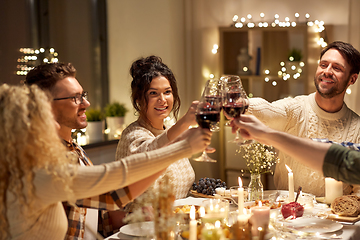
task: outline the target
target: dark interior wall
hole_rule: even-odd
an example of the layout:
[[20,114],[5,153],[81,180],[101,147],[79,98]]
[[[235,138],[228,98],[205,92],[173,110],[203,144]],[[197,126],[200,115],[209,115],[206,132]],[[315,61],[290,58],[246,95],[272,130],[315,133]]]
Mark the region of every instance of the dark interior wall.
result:
[[77,78],[84,89],[89,92],[89,97],[92,107],[104,107],[108,101],[107,56],[107,52],[106,19],[106,0],[50,0],[0,0],[0,31],[2,35],[0,38],[0,83],[18,84],[20,80],[24,80],[26,76],[19,76],[15,75],[17,60],[22,54],[18,51],[22,47],[26,47],[37,48],[42,47],[46,48],[53,47],[58,54],[59,61],[64,62],[71,62],[77,70]]
[[15,76],[17,60],[21,55],[19,51],[20,47],[32,47],[31,30],[30,7],[29,1],[25,0],[0,0],[0,74],[0,83],[17,84],[25,77]]

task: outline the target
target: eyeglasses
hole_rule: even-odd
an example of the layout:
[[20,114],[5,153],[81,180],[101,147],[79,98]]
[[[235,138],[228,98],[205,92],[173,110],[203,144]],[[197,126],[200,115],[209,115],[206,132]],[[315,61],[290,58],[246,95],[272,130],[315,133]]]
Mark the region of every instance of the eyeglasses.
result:
[[74,99],[75,104],[79,104],[77,105],[83,104],[84,99],[88,100],[88,92],[86,91],[81,94],[76,94],[75,96],[69,97],[59,98],[55,98],[52,100],[59,100],[70,99]]

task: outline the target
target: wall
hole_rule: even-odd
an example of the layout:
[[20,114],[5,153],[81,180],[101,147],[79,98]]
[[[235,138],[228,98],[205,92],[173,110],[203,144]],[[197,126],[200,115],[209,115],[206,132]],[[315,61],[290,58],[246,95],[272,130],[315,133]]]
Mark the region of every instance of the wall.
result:
[[[126,103],[128,107],[132,109],[130,101],[130,83],[131,79],[129,73],[130,64],[139,57],[154,54],[161,56],[174,72],[178,80],[178,84],[182,101],[181,116],[186,111],[192,100],[197,99],[200,95],[205,80],[209,77],[209,73],[214,73],[217,77],[220,73],[219,66],[219,56],[211,53],[213,45],[219,43],[218,26],[230,26],[232,22],[232,17],[236,14],[241,17],[251,13],[255,22],[260,19],[259,12],[265,12],[265,20],[271,21],[276,13],[280,15],[280,21],[288,16],[292,20],[297,11],[300,15],[300,21],[304,21],[306,12],[310,14],[310,20],[322,20],[327,24],[333,25],[332,31],[332,40],[350,41],[359,49],[359,37],[355,34],[359,29],[359,17],[355,9],[359,9],[359,3],[355,0],[345,0],[340,3],[335,0],[305,0],[301,1],[273,0],[181,0],[174,1],[160,0],[146,1],[142,0],[108,0],[109,64],[110,101],[116,100]],[[198,177],[211,175],[218,176],[219,164],[205,164],[191,161]],[[215,133],[212,139],[212,145],[219,150],[219,133]],[[126,116],[126,124],[137,118],[131,113]],[[356,96],[352,95],[346,99],[356,104]],[[213,157],[217,158],[222,153],[218,151]],[[350,106],[356,105],[349,102]],[[348,26],[349,22],[353,23]]]

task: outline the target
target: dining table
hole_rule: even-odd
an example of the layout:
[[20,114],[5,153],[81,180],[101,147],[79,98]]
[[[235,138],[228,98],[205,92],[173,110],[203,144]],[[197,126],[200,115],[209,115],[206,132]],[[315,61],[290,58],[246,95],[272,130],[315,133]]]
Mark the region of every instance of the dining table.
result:
[[[360,220],[359,222],[360,216],[354,221],[342,221],[341,219],[337,221],[327,215],[325,218],[320,215],[325,212],[330,213],[330,208],[327,204],[317,201],[314,195],[313,202],[313,206],[309,208],[305,208],[304,216],[293,220],[283,219],[280,209],[274,210],[277,216],[275,220],[270,220],[271,224],[269,226],[268,233],[264,238],[273,240],[280,239],[332,239],[355,240],[360,239]],[[150,236],[154,229],[149,230],[149,235],[141,234],[137,231],[131,232],[128,231],[130,226],[124,225],[120,230],[120,231],[104,239],[107,240],[130,239],[146,240],[155,238]],[[327,226],[329,227],[323,227],[327,229],[320,229],[321,231],[317,233],[304,235],[296,231],[292,231],[291,227],[289,231],[288,224],[293,225],[296,223],[301,223],[306,226],[314,223],[316,227],[316,223],[321,219],[325,219]],[[174,206],[192,205],[201,206],[203,202],[209,198],[203,198],[190,196],[186,198],[175,200]],[[264,199],[268,198],[274,194],[278,190],[268,190],[264,192]],[[229,213],[233,212],[237,210],[237,205],[233,203],[230,204]],[[184,239],[179,234],[175,239],[180,240]],[[245,206],[254,203],[250,202],[245,202]],[[279,191],[283,194],[287,194],[288,191]],[[232,224],[230,219],[229,224]],[[151,225],[152,229],[153,225]]]

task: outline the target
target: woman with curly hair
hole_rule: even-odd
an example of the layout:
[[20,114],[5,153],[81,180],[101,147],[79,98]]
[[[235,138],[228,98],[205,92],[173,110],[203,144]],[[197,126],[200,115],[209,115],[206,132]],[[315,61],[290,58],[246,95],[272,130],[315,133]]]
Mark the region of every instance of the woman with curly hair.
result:
[[[52,114],[49,94],[45,93],[36,86],[10,86],[5,84],[0,87],[0,226],[0,239],[32,239],[36,240],[47,239],[63,240],[67,229],[67,221],[61,201],[74,201],[78,199],[94,196],[127,186],[130,188],[138,182],[144,183],[150,179],[155,180],[167,166],[177,160],[191,155],[202,150],[210,143],[211,133],[202,129],[191,129],[163,149],[131,156],[112,163],[95,166],[77,166],[76,160],[63,144],[57,134],[56,123]],[[146,190],[145,186],[138,194]]]

